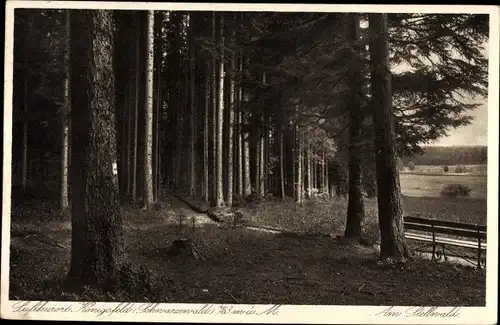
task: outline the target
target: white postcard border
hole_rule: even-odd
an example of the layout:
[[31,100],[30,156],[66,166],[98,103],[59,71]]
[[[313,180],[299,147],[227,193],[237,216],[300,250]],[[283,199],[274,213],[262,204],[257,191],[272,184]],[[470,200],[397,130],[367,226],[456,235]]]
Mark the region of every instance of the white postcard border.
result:
[[[308,323],[328,324],[333,323],[351,324],[356,323],[387,324],[416,323],[421,324],[495,324],[497,320],[498,242],[498,146],[499,114],[499,26],[499,6],[438,5],[377,5],[269,4],[174,3],[58,1],[11,1],[6,2],[5,56],[4,69],[4,122],[2,212],[1,285],[1,317],[9,319],[66,320],[181,322]],[[103,315],[98,312],[86,312],[81,302],[28,302],[10,301],[8,296],[9,284],[10,203],[11,179],[13,47],[13,28],[14,8],[126,9],[130,10],[149,9],[162,10],[255,11],[364,12],[463,13],[481,13],[490,15],[489,66],[488,129],[488,231],[486,307],[440,307],[434,311],[456,313],[457,317],[444,317],[414,316],[417,306],[334,306],[288,305],[276,306],[268,312],[274,305],[236,305],[174,304],[159,304],[149,312],[143,303],[135,303],[130,306],[130,312],[125,312],[125,303],[96,303],[91,307],[95,309],[101,308]],[[247,314],[222,313],[232,307],[231,311],[238,310],[246,311]],[[72,308],[71,312],[67,311],[51,312],[49,308]],[[22,306],[40,311],[23,312]],[[182,310],[198,310],[196,314],[188,314]],[[420,315],[434,307],[424,307]],[[215,308],[211,315],[206,311],[210,308]],[[386,316],[391,312],[395,316]]]

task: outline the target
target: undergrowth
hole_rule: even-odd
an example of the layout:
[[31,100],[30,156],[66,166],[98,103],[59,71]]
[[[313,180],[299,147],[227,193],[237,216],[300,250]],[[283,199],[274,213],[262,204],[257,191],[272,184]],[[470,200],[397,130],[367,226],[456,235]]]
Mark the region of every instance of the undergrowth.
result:
[[[423,260],[412,262],[403,268],[382,269],[376,263],[378,254],[375,248],[343,242],[331,236],[322,236],[323,233],[342,233],[346,204],[340,200],[331,202],[309,201],[299,208],[291,201],[272,200],[268,199],[241,207],[252,213],[249,221],[256,224],[280,226],[311,233],[312,236],[290,236],[286,234],[272,234],[198,220],[194,228],[178,225],[179,213],[188,213],[186,207],[171,198],[150,211],[143,211],[137,206],[126,206],[123,210],[126,258],[129,264],[121,272],[119,285],[111,292],[102,292],[86,287],[81,293],[71,293],[64,289],[64,281],[69,268],[71,231],[66,220],[52,221],[43,227],[41,222],[27,218],[12,218],[12,229],[16,229],[16,237],[11,240],[10,299],[35,300],[123,301],[194,303],[266,304],[385,305],[485,305],[485,272],[462,266],[455,266]],[[172,242],[180,236],[190,238],[206,259],[168,258],[166,253]],[[374,220],[374,205],[367,204],[368,220]]]

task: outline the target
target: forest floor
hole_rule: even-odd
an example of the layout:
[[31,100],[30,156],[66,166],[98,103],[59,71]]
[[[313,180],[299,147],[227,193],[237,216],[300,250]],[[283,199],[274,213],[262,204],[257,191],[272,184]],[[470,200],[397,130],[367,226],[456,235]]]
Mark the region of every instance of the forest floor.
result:
[[[343,200],[311,201],[298,208],[291,200],[270,199],[241,206],[246,224],[286,228],[289,232],[277,233],[213,222],[203,214],[197,213],[174,197],[169,196],[152,211],[143,211],[133,206],[123,207],[123,215],[127,257],[131,264],[147,270],[151,289],[104,296],[89,292],[77,296],[59,292],[60,285],[69,268],[71,237],[70,221],[60,219],[49,206],[36,202],[13,209],[11,221],[10,299],[25,300],[148,301],[186,303],[270,304],[379,305],[440,305],[485,306],[485,272],[471,267],[422,260],[414,261],[402,268],[383,268],[377,264],[378,251],[374,246],[363,246],[335,237],[342,234],[346,204]],[[481,202],[472,199],[460,206],[459,201],[436,204],[417,198],[405,198],[405,211],[417,210],[426,215],[425,206],[433,206],[454,220],[485,219]],[[166,252],[175,238],[189,237],[206,259],[168,258]],[[369,225],[376,205],[368,200],[367,206]],[[180,213],[186,215],[181,225],[179,217]]]

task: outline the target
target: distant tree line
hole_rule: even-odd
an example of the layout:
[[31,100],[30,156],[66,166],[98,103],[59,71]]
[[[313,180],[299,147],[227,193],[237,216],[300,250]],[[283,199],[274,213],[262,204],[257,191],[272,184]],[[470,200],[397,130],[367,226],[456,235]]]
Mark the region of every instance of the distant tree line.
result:
[[423,154],[410,157],[404,157],[402,159],[404,166],[409,166],[410,162],[412,162],[416,165],[441,165],[445,166],[452,165],[478,165],[487,164],[487,146],[429,146],[423,148]]

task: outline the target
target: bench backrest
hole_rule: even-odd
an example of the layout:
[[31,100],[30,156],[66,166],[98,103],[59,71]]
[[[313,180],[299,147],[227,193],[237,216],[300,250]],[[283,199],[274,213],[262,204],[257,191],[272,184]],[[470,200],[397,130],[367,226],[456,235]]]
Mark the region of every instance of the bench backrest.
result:
[[486,226],[484,225],[469,224],[465,223],[440,220],[408,216],[404,218],[404,225],[405,229],[438,233],[446,234],[470,238],[478,238],[484,240],[486,239]]

